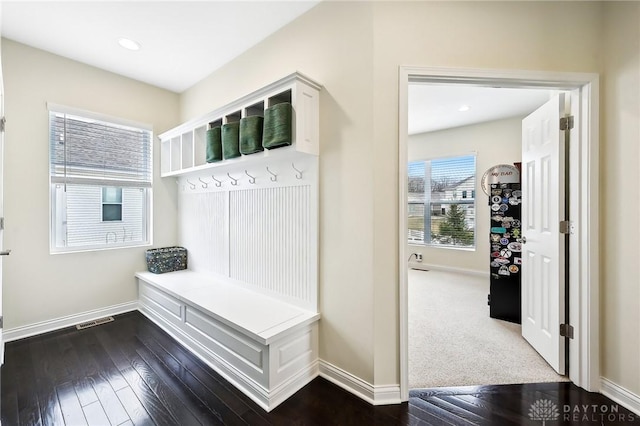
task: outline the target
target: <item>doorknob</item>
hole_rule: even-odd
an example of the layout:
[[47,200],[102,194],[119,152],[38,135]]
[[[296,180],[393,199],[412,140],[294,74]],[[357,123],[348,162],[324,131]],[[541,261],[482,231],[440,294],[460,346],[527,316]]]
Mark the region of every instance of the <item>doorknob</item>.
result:
[[0,256],[6,256],[10,255],[11,251],[12,250],[3,250],[5,251],[0,251]]

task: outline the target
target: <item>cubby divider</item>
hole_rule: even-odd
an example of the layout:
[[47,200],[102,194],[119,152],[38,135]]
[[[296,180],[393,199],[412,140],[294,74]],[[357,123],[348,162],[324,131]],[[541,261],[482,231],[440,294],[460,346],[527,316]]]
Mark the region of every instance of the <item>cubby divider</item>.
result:
[[241,158],[247,157],[247,162],[259,157],[277,155],[280,148],[261,151],[235,158],[210,163],[206,163],[206,130],[223,124],[239,122],[243,117],[258,116],[264,117],[264,110],[280,103],[291,103],[293,112],[291,127],[292,138],[291,143],[293,151],[302,155],[319,155],[319,101],[320,85],[299,73],[294,73],[205,115],[189,121],[160,135],[161,147],[161,176],[180,176],[210,168],[222,168]]

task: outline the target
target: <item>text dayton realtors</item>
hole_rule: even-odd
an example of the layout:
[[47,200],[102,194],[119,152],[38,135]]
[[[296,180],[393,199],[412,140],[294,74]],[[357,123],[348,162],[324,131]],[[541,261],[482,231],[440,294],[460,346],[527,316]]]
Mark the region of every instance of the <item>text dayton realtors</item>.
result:
[[597,422],[601,423],[608,422],[633,422],[640,418],[639,416],[633,413],[619,413],[619,405],[581,405],[577,404],[573,405],[565,404],[562,409],[563,415],[563,420],[566,422]]

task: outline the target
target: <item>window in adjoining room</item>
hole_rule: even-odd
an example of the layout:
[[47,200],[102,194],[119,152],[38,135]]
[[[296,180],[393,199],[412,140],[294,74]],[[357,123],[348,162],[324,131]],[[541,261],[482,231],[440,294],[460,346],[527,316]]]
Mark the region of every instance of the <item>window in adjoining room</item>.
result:
[[435,247],[475,248],[475,155],[431,159],[422,161],[410,162],[408,166],[408,243],[413,244],[422,244]]
[[111,221],[122,221],[122,188],[104,187],[102,189],[102,222]]
[[68,107],[50,107],[50,176],[51,198],[51,252],[60,252],[134,246],[150,244],[150,207],[152,179],[152,132],[147,126],[135,124],[86,112],[77,112]]

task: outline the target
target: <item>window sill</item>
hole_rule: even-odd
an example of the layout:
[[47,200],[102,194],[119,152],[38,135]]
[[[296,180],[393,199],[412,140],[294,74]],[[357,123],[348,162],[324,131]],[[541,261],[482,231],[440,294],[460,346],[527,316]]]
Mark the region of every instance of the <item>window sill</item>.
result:
[[460,251],[475,252],[477,247],[476,246],[472,247],[457,247],[453,246],[435,245],[430,245],[419,243],[412,242],[408,242],[409,247],[416,247],[432,249],[436,249],[455,250]]
[[149,247],[153,244],[150,242],[143,242],[130,245],[123,245],[103,247],[92,247],[80,248],[58,249],[50,248],[50,255],[69,254],[74,254],[88,252],[97,252],[111,250],[124,249],[128,249],[145,247]]

